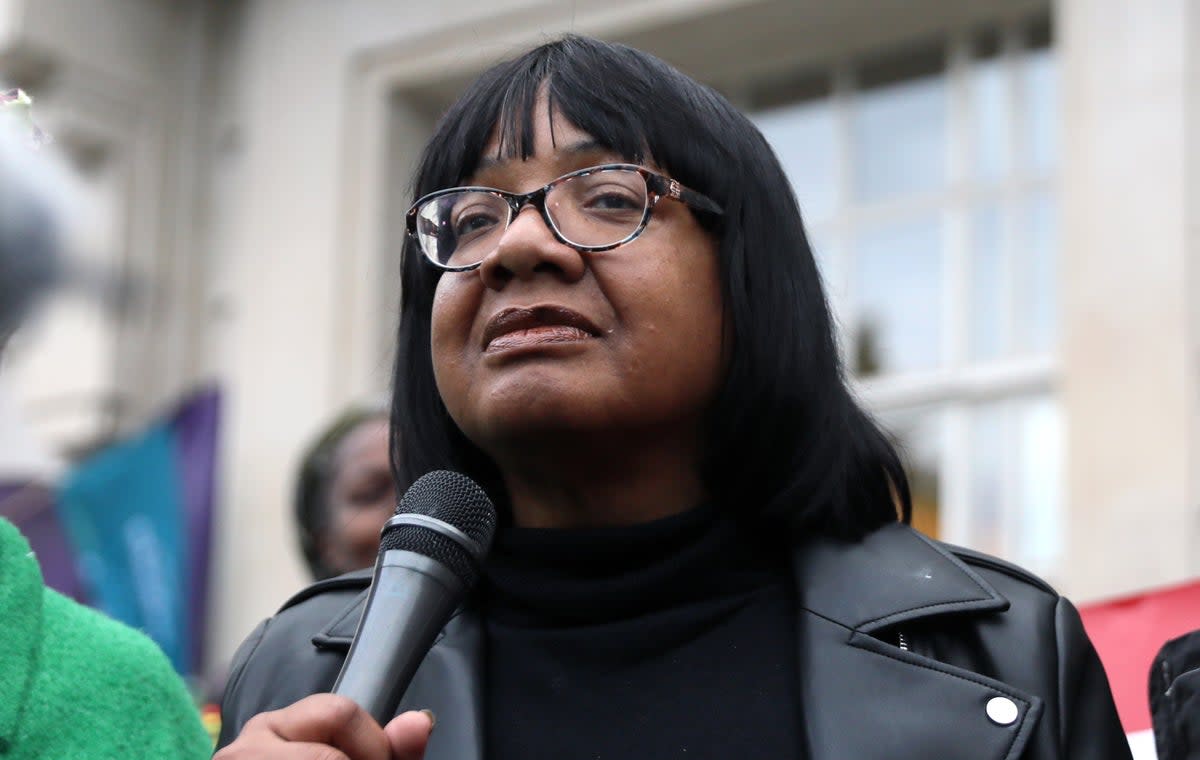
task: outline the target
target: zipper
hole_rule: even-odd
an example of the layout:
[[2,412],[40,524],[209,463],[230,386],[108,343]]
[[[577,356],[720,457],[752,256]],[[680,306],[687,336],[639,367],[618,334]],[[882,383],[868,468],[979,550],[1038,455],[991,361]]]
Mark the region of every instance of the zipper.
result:
[[903,651],[910,651],[908,640],[905,636],[902,631],[897,631],[897,641],[899,648]]

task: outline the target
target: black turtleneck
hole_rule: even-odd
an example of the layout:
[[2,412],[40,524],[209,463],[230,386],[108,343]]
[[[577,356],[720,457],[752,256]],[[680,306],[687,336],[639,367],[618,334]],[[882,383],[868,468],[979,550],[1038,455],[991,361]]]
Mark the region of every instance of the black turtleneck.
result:
[[784,549],[759,542],[718,509],[707,507],[645,525],[584,530],[503,529],[497,537],[483,582],[487,616],[487,757],[491,760],[587,758],[591,760],[798,758],[800,717],[795,652],[793,585]]

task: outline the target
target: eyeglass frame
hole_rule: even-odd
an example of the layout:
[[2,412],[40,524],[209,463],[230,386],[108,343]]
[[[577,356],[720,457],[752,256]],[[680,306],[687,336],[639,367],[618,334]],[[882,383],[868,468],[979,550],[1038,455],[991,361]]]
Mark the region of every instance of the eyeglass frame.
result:
[[[406,229],[425,260],[439,269],[450,272],[462,272],[477,269],[484,260],[461,266],[448,266],[436,261],[425,251],[416,228],[418,212],[427,203],[449,194],[461,192],[484,192],[498,197],[506,202],[510,210],[504,229],[508,229],[512,222],[526,205],[533,205],[550,231],[559,242],[580,252],[589,253],[608,251],[624,245],[639,237],[648,225],[653,210],[661,198],[668,198],[683,203],[695,209],[720,216],[724,211],[715,201],[673,179],[634,164],[622,163],[609,163],[584,168],[567,173],[528,193],[520,194],[485,186],[466,186],[452,187],[426,194],[414,202],[406,214]],[[623,239],[614,243],[597,246],[583,246],[568,240],[558,228],[547,210],[545,200],[551,190],[569,180],[598,172],[612,170],[634,171],[643,177],[647,190],[647,198],[642,217],[637,227]]]

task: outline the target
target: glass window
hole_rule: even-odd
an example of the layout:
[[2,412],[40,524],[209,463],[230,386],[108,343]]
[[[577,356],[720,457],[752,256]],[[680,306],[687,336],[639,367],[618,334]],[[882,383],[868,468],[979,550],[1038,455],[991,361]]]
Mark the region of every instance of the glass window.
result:
[[1057,202],[1052,173],[1057,164],[1058,92],[1056,59],[1045,20],[950,38],[944,49],[912,49],[905,57],[875,58],[832,78],[815,74],[809,78],[837,82],[830,90],[804,90],[804,102],[780,108],[780,99],[762,99],[773,107],[756,117],[794,183],[813,236],[815,252],[842,330],[841,338],[861,395],[901,443],[913,483],[916,526],[924,531],[1005,556],[1041,572],[1052,572],[1061,544],[1061,423],[1051,361],[1057,346],[1058,273]]
[[838,180],[838,146],[837,131],[831,102],[828,98],[781,107],[759,113],[756,118],[757,125],[774,149],[795,190],[805,221],[811,223],[824,221],[832,215],[836,207]]
[[1019,352],[1029,354],[1042,354],[1050,352],[1056,346],[1057,334],[1058,235],[1056,202],[1053,195],[1045,190],[1027,196],[1020,204],[1018,211],[1020,238],[1018,254],[1017,279],[1014,327],[1015,332],[1014,341]]
[[912,525],[927,535],[938,537],[941,508],[942,457],[944,433],[944,415],[941,407],[919,407],[894,411],[884,415],[881,421],[892,435],[899,448],[909,480],[913,506]]
[[1059,105],[1058,100],[1058,71],[1057,58],[1051,48],[1028,52],[1021,58],[1021,83],[1026,116],[1024,127],[1026,147],[1026,161],[1030,169],[1043,172],[1056,169],[1058,154]]
[[998,205],[990,204],[976,208],[971,218],[969,274],[969,298],[967,304],[970,314],[970,358],[975,361],[994,359],[1006,350],[1006,338],[1008,278],[1005,256],[1003,213]]
[[1010,164],[1010,148],[1009,131],[1011,120],[1009,85],[1002,59],[993,57],[974,62],[971,71],[970,107],[972,165],[974,174],[981,179],[994,180],[1002,177],[1008,172]]
[[940,215],[934,214],[866,228],[859,231],[853,242],[853,255],[856,265],[851,286],[857,295],[854,325],[856,350],[852,368],[861,376],[936,368],[941,362],[942,265],[941,261],[942,229]]
[[862,92],[853,101],[851,115],[852,160],[855,199],[865,202],[879,201],[903,195],[937,190],[944,184],[947,146],[947,111],[945,77],[938,75],[886,85]]
[[1062,433],[1059,407],[1051,395],[1041,395],[977,404],[970,412],[969,494],[970,502],[968,543],[975,548],[1006,557],[1040,573],[1050,572],[1058,559],[1061,545],[1061,491]]
[[1062,544],[1060,507],[1062,492],[1062,430],[1060,406],[1049,396],[1019,401],[1016,407],[1018,466],[1014,512],[1019,515],[1018,535],[1010,548],[1010,555],[1037,573],[1050,573],[1057,561]]
[[1005,509],[1004,499],[1007,476],[1005,422],[1005,411],[1003,402],[977,405],[970,413],[969,430],[969,484],[968,543],[974,548],[993,554],[1003,554],[1006,548],[1004,517]]

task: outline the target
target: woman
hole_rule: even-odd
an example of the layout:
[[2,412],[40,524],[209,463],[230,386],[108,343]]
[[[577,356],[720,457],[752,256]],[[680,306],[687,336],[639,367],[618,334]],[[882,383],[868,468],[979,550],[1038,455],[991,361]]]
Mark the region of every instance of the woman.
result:
[[299,543],[305,561],[314,580],[322,580],[373,565],[379,550],[380,532],[385,521],[395,512],[396,496],[389,460],[387,415],[384,409],[352,408],[343,413],[323,431],[305,454],[296,484],[294,507]]
[[906,527],[910,494],[895,450],[845,388],[825,299],[789,182],[759,132],[722,98],[652,57],[628,48],[570,36],[491,69],[446,113],[424,154],[409,222],[392,428],[407,444],[395,462],[401,487],[432,468],[460,469],[486,486],[500,505],[502,524],[476,599],[452,620],[423,663],[401,706],[434,710],[439,729],[420,713],[404,712],[382,729],[356,707],[327,693],[350,641],[365,582],[362,576],[304,592],[250,637],[227,695],[222,757],[321,757],[333,747],[351,758],[727,758],[736,754],[774,758],[1128,758],[1102,669],[1072,607],[1037,579],[997,560],[930,542]]

